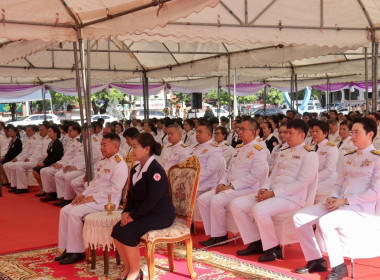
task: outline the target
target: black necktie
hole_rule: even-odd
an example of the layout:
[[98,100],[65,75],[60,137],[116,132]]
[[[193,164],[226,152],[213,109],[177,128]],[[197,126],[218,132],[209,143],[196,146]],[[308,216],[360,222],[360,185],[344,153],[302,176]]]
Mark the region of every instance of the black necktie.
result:
[[343,141],[340,141],[338,145],[338,148],[340,148],[341,144],[342,146]]
[[186,143],[188,137],[187,133],[185,137],[184,143]]
[[319,147],[318,148],[318,144],[316,144],[315,148],[315,152],[317,152]]

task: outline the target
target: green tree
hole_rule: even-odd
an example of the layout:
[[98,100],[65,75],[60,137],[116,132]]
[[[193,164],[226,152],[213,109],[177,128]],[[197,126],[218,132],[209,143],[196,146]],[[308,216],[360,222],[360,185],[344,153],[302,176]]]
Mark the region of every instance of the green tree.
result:
[[267,94],[267,102],[268,104],[279,105],[283,103],[284,101],[283,94],[282,96],[282,91],[276,89],[272,87],[271,87],[268,93]]

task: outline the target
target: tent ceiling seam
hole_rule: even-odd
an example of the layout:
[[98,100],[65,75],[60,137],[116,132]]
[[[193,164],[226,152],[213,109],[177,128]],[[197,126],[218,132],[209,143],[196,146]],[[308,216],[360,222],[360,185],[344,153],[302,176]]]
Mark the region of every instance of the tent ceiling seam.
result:
[[177,65],[179,64],[179,63],[173,54],[166,45],[167,44],[163,43],[162,44],[167,51],[168,49],[168,52],[171,56]]
[[278,0],[273,0],[265,7],[264,8],[264,9],[260,11],[260,12],[254,19],[249,22],[247,26],[252,26],[266,11]]

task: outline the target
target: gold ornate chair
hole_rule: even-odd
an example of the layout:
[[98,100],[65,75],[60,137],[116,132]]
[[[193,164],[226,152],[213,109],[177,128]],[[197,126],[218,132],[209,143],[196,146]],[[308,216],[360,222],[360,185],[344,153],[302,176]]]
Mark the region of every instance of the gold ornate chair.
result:
[[170,189],[173,202],[175,208],[176,218],[172,226],[166,229],[149,231],[141,238],[141,242],[146,246],[146,255],[148,267],[149,279],[154,279],[154,249],[156,244],[161,243],[167,243],[169,265],[169,269],[172,273],[174,270],[173,253],[173,246],[175,242],[186,241],[187,257],[187,263],[189,272],[192,279],[196,278],[196,274],[193,269],[192,260],[192,239],[190,229],[199,181],[200,171],[200,165],[198,160],[194,155],[184,162],[171,167],[168,172],[168,176],[170,185]]
[[[114,225],[120,220],[121,216],[121,210],[125,207],[127,196],[128,191],[130,186],[131,176],[131,170],[134,165],[132,154],[131,153],[124,157],[124,159],[128,166],[129,174],[127,181],[122,191],[122,194],[119,206],[113,214],[114,215],[106,215],[106,211],[98,213],[94,213],[87,215],[83,217],[84,225],[84,234],[85,244],[88,244],[88,256],[87,260],[91,265],[91,269],[96,269],[96,249],[102,247],[103,251],[104,263],[104,274],[108,276],[109,268],[109,250],[111,247],[115,248],[110,233]],[[116,249],[116,262],[119,266],[120,262],[120,257]],[[93,233],[94,230],[98,231],[103,232],[104,236],[100,237],[96,234]],[[96,235],[99,238],[95,238]]]

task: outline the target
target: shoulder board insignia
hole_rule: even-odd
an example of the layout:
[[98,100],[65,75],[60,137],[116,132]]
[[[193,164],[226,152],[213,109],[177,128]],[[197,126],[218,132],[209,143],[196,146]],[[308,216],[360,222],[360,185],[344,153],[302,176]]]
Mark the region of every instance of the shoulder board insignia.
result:
[[290,146],[288,146],[284,148],[279,151],[283,151],[286,150],[290,148]]
[[328,145],[332,147],[336,146],[335,145],[335,144],[331,142],[327,142],[327,146]]
[[188,145],[182,144],[180,145],[184,148],[188,147],[186,146]]
[[225,143],[226,146],[230,146],[230,144],[229,143]]
[[35,136],[33,136],[33,139],[36,140],[38,138]]
[[304,145],[304,149],[308,151],[309,152],[314,151],[314,149],[307,145]]
[[194,148],[200,145],[198,144],[197,144],[192,148]]
[[261,145],[255,144],[254,143],[254,147],[258,150],[260,151],[264,148],[260,146]]
[[106,157],[103,157],[99,160],[103,160],[107,158]]
[[80,138],[75,139],[78,141],[76,142],[80,142]]
[[214,148],[218,147],[218,144],[214,142],[215,143],[211,143],[211,146],[216,147]]
[[118,163],[122,160],[119,155],[115,155],[115,159],[117,162]]
[[169,147],[174,146],[172,144],[168,144],[167,147]]
[[191,135],[194,135],[194,132],[191,132]]
[[240,148],[244,146],[244,144],[240,143],[242,144],[238,144],[236,147],[236,148]]
[[98,138],[95,136],[93,136],[93,141],[98,142]]
[[345,154],[344,155],[344,156],[352,154],[358,151],[356,150],[354,150],[349,152]]
[[371,150],[372,153],[376,155],[380,156],[380,151],[376,150]]
[[256,141],[260,142],[263,141],[263,140],[264,139],[260,138]]

